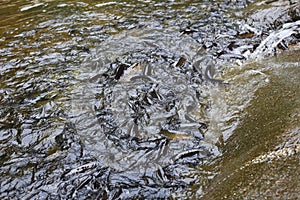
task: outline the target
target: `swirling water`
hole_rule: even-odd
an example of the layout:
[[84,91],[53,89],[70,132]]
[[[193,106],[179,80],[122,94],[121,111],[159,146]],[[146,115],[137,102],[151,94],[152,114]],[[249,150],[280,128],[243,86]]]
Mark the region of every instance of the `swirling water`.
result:
[[[246,58],[261,42],[261,34],[252,32],[256,27],[247,27],[247,21],[242,17],[242,11],[250,5],[250,1],[205,1],[197,2],[175,1],[125,1],[121,2],[109,1],[13,1],[5,0],[0,3],[0,52],[1,75],[0,79],[1,101],[0,155],[1,173],[1,198],[8,199],[84,198],[115,199],[148,198],[153,199],[175,197],[187,187],[193,187],[194,183],[203,184],[191,176],[198,171],[196,167],[208,163],[222,154],[219,148],[220,136],[229,137],[238,112],[245,106],[244,100],[240,108],[228,107],[220,94],[227,89],[221,81],[216,83],[213,70],[218,71],[217,76],[221,76],[221,69],[230,62]],[[208,180],[215,172],[202,170]],[[292,34],[288,34],[269,44],[279,43]],[[208,62],[214,66],[206,75]]]

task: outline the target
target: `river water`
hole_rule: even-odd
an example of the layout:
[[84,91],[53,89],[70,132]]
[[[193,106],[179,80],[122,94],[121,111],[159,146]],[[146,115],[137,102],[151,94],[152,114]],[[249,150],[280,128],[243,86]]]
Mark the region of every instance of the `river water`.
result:
[[300,32],[299,1],[285,1],[146,1],[54,1],[50,0],[32,1],[17,1],[5,0],[0,3],[0,149],[1,199],[194,199],[286,198],[296,198],[300,187],[297,178],[299,162],[299,71],[299,41]]

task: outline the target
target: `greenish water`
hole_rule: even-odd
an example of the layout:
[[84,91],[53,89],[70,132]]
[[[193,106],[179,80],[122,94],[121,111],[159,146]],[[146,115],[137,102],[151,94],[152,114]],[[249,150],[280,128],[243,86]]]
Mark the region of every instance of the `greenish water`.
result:
[[[266,76],[268,81],[255,91],[248,105],[243,111],[243,115],[239,123],[231,136],[225,143],[222,149],[224,154],[217,162],[217,167],[218,175],[210,182],[204,199],[216,199],[221,198],[238,199],[242,197],[253,199],[262,199],[266,198],[275,199],[297,199],[299,191],[298,169],[299,161],[299,110],[300,106],[299,98],[300,94],[298,89],[299,85],[299,51],[285,53],[275,58],[262,60],[245,66],[242,70],[259,70]],[[235,76],[242,71],[239,70],[233,70],[229,76]]]

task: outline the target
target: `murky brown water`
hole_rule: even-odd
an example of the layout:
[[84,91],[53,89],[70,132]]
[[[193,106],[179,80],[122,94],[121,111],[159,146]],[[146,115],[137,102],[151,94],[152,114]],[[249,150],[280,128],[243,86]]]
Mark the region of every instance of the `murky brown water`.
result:
[[[106,1],[15,1],[5,0],[0,3],[0,154],[1,177],[0,198],[5,199],[134,199],[200,198],[207,199],[249,197],[292,198],[297,197],[299,183],[295,178],[299,161],[299,104],[298,100],[299,72],[299,60],[295,50],[274,58],[262,59],[286,48],[298,49],[300,30],[298,8],[295,2],[275,1],[203,1],[199,2],[179,1],[124,1],[120,2]],[[269,16],[270,10],[277,14]],[[268,20],[261,22],[261,16]]]

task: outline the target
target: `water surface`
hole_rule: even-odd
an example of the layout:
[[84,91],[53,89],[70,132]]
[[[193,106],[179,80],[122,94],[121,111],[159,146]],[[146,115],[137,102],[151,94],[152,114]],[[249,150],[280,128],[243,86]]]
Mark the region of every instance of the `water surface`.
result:
[[[280,53],[285,46],[297,48],[300,31],[296,4],[293,0],[290,5],[285,2],[213,1],[190,2],[182,1],[50,1],[15,1],[5,0],[0,3],[0,101],[0,153],[1,177],[0,197],[6,199],[50,199],[91,198],[95,199],[170,198],[186,198],[192,194],[195,198],[214,199],[214,195],[227,196],[234,195],[238,185],[253,181],[247,176],[241,176],[245,169],[254,170],[260,157],[277,151],[276,147],[289,150],[290,146],[284,144],[299,134],[297,110],[299,106],[297,99],[299,82],[297,78],[299,62],[294,53],[260,61],[264,57]],[[287,158],[296,166],[295,160],[299,159],[298,140],[292,142],[297,150]],[[244,186],[247,192],[240,195],[257,195],[256,188],[265,189],[265,182],[260,186],[256,186],[253,190]],[[266,9],[275,9],[278,14],[271,17],[266,14]],[[298,189],[293,187],[286,197],[292,197]],[[297,184],[287,172],[283,171],[290,182]],[[286,135],[283,140],[272,140],[274,136],[281,138],[282,134]],[[269,20],[261,22],[257,16],[263,16]],[[277,159],[278,167],[285,166]],[[264,175],[273,175],[266,169]],[[271,189],[271,196],[278,194]],[[269,142],[260,144],[261,139]],[[261,175],[254,180],[262,180]],[[226,184],[226,175],[230,181]]]

